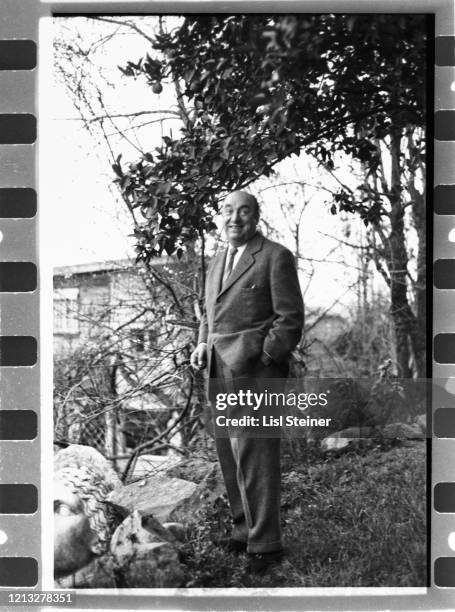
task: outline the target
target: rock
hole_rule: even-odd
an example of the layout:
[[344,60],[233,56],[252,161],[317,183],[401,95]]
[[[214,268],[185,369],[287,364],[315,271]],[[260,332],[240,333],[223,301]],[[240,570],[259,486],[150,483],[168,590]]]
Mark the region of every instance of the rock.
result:
[[[144,478],[148,478],[153,476],[162,475],[181,461],[181,458],[177,456],[162,455],[142,454],[134,461],[134,468],[129,470],[128,477],[125,483],[134,482],[139,479]],[[129,459],[119,459],[117,462],[117,467],[120,473],[124,473]]]
[[205,499],[215,499],[225,494],[226,490],[223,477],[221,471],[220,463],[213,463],[210,470],[199,484],[197,490],[204,494]]
[[365,446],[371,446],[373,443],[374,429],[370,427],[351,427],[330,435],[322,440],[320,445],[323,452],[333,452],[340,453],[349,449],[360,445]]
[[156,543],[169,542],[175,538],[164,527],[161,523],[151,515],[145,516],[140,512],[136,510],[122,522],[115,531],[112,537],[110,545],[110,549],[115,558],[118,555],[123,556],[129,554],[133,554],[137,545]]
[[422,432],[421,426],[417,423],[413,424],[400,423],[398,422],[389,424],[383,427],[382,432],[383,437],[387,438],[408,439],[412,439],[421,438],[425,435]]
[[186,480],[164,476],[155,476],[124,486],[115,490],[107,496],[106,501],[110,504],[119,512],[126,510],[126,514],[130,514],[137,509],[142,515],[152,515],[161,522],[168,521],[173,511],[181,505],[193,495],[197,488],[196,484]]
[[198,519],[196,513],[203,503],[212,503],[226,492],[224,481],[221,473],[221,469],[219,463],[212,463],[210,469],[196,487],[194,493],[175,508],[171,514],[171,520],[187,523]]
[[178,551],[170,540],[173,536],[154,518],[149,516],[145,517],[135,510],[117,529],[112,537],[110,549],[114,560],[117,586],[137,588],[155,588],[178,587],[183,584],[185,577],[184,569],[179,560]]
[[171,533],[174,538],[178,541],[183,542],[185,539],[186,531],[184,526],[182,523],[174,522],[163,523],[163,526],[167,531]]
[[321,450],[324,452],[340,452],[348,449],[351,445],[353,439],[346,438],[330,437],[326,437],[321,442]]
[[218,463],[200,458],[196,457],[192,457],[183,461],[166,471],[166,475],[171,477],[185,479],[196,483],[200,483],[210,474],[212,474],[217,467]]
[[340,453],[352,448],[360,446],[365,447],[372,446],[378,438],[398,440],[413,440],[420,439],[424,436],[420,425],[416,423],[412,424],[400,423],[391,423],[380,428],[366,427],[353,427],[345,429],[330,435],[322,440],[321,445],[321,450],[326,453],[331,452]]
[[59,579],[55,583],[55,588],[115,588],[117,585],[115,579],[115,570],[114,561],[112,555],[107,554],[95,559],[88,565],[74,573]]

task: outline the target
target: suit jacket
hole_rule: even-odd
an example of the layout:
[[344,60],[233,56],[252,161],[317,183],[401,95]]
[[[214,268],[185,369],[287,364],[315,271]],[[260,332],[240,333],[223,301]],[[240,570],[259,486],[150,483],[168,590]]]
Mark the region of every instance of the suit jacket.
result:
[[205,311],[201,321],[198,342],[207,342],[208,370],[209,374],[214,347],[224,366],[234,376],[248,375],[254,368],[257,375],[257,367],[262,351],[266,352],[276,364],[287,364],[291,353],[301,338],[304,317],[303,302],[293,255],[287,248],[256,233],[251,239],[223,288],[221,286],[227,251],[218,254],[209,265],[206,281]]

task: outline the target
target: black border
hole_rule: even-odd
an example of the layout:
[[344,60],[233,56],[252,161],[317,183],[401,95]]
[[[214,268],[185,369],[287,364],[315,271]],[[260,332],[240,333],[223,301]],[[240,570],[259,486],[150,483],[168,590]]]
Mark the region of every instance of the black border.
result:
[[[435,14],[427,14],[426,24],[427,46],[426,86],[426,169],[425,183],[426,225],[426,340],[427,344],[426,349],[427,358],[426,367],[426,377],[431,379],[433,375],[433,314],[434,286],[433,282],[434,214],[434,146],[435,87]],[[431,575],[432,565],[431,561],[432,523],[432,452],[433,418],[432,393],[430,384],[428,393],[427,408],[426,468],[427,500],[427,587],[431,587]]]

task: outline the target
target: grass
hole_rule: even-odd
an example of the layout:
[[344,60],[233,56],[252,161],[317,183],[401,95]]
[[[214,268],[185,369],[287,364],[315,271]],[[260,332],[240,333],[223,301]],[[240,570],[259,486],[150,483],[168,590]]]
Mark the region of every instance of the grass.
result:
[[284,458],[282,509],[286,556],[282,564],[273,568],[263,577],[248,575],[245,571],[247,556],[228,553],[213,543],[219,537],[230,533],[229,506],[224,498],[219,498],[214,504],[202,506],[188,528],[187,540],[183,548],[183,559],[188,569],[187,587],[287,587],[424,586],[426,579],[426,484],[425,477],[426,451],[424,442],[417,442],[411,446],[402,446],[389,449],[374,448],[325,459],[317,456],[298,462]]

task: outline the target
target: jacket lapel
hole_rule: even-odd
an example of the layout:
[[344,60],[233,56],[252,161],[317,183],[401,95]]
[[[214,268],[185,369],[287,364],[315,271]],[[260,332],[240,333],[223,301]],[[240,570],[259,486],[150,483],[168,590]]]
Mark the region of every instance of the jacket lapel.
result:
[[261,250],[264,238],[261,234],[257,233],[248,243],[245,250],[240,258],[240,259],[227,280],[224,286],[221,289],[221,282],[226,256],[226,254],[222,259],[223,264],[220,271],[220,277],[215,280],[219,280],[219,284],[214,286],[219,288],[218,297],[226,291],[252,266],[255,261],[254,254]]
[[223,273],[225,267],[225,263],[227,255],[227,248],[224,252],[220,253],[214,265],[211,277],[211,284],[209,288],[211,295],[212,293],[215,299],[221,288],[222,279]]

